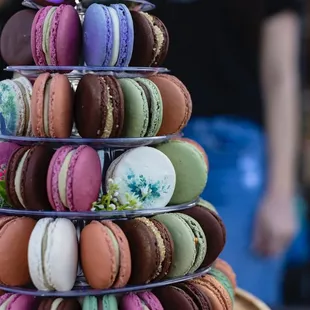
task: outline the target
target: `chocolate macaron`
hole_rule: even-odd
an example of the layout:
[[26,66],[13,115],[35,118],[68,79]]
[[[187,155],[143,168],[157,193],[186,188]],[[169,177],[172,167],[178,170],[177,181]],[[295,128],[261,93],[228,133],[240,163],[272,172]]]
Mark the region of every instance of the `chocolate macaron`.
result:
[[128,239],[132,257],[132,274],[129,283],[135,285],[143,284],[162,279],[169,272],[172,265],[174,250],[173,240],[167,228],[162,224],[155,220],[151,220],[143,217],[141,218],[137,218],[132,220],[119,222],[119,224],[125,233]]
[[169,37],[168,32],[163,22],[157,17],[144,12],[135,11],[131,11],[133,21],[134,29],[134,46],[130,66],[138,66],[136,67],[145,66],[160,66],[164,61],[166,57],[168,51],[169,43]]
[[38,307],[38,310],[51,310],[55,309],[62,310],[81,310],[82,308],[80,304],[77,299],[67,298],[68,299],[60,298],[46,298],[41,301]]
[[38,145],[33,147],[23,147],[16,150],[12,155],[8,163],[6,178],[7,196],[8,194],[9,201],[14,208],[33,210],[48,210],[51,208],[48,200],[46,185],[47,173],[49,164],[54,152],[51,148],[42,145]]
[[119,137],[122,132],[124,120],[124,100],[122,91],[118,80],[113,77],[107,76],[99,76],[88,74],[83,76],[78,85],[76,92],[74,110],[76,126],[79,133],[83,138],[100,138]]
[[208,248],[207,253],[201,267],[207,267],[211,265],[216,259],[220,254],[224,248],[226,241],[226,230],[224,224],[222,220],[216,213],[209,209],[199,204],[199,201],[196,206],[182,211],[181,212],[190,216],[196,220],[201,226],[205,234],[207,240]]
[[12,66],[25,65],[29,65],[33,64],[33,60],[31,48],[31,31],[32,23],[34,19],[36,12],[35,10],[28,9],[24,9],[16,13],[8,20],[3,29],[1,36],[1,53],[2,57],[7,64]]

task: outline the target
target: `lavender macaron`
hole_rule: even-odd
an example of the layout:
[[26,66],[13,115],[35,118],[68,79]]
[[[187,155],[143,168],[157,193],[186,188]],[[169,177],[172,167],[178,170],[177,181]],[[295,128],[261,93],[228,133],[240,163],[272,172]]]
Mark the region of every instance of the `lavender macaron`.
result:
[[121,67],[128,66],[132,56],[134,35],[133,23],[131,15],[127,7],[122,4],[117,4],[110,6],[106,6],[94,3],[86,10],[83,26],[83,34],[84,38],[83,43],[84,56],[86,65],[91,66],[100,66],[107,67],[116,66]]
[[146,308],[150,310],[163,310],[163,307],[158,299],[153,293],[149,292],[143,292],[141,293],[136,293],[138,294],[131,293],[127,294],[122,298],[121,303],[121,309],[124,310],[142,310]]

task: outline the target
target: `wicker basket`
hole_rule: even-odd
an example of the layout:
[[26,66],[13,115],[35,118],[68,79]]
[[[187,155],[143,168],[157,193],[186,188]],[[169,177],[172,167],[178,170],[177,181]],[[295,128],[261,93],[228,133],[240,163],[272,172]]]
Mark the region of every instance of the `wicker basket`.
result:
[[237,287],[236,292],[234,310],[271,310],[267,305],[257,298],[251,294]]

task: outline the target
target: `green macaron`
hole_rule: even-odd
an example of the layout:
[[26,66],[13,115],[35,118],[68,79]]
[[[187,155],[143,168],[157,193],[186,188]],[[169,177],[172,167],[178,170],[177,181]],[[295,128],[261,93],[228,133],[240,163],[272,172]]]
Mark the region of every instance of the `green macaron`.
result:
[[208,209],[216,213],[217,215],[218,213],[215,207],[209,202],[201,198],[199,198],[199,202],[198,200],[197,205]]
[[196,146],[184,139],[185,140],[179,139],[175,139],[161,145],[157,146],[157,149],[164,153],[169,158],[173,165],[176,173],[176,184],[174,193],[169,204],[182,204],[193,200],[199,196],[203,191],[206,185],[208,173],[208,167],[204,156],[200,150]]
[[153,218],[165,225],[171,234],[174,244],[174,254],[171,268],[167,276],[171,278],[187,275],[186,274],[195,272],[201,265],[205,257],[207,249],[207,243],[206,238],[202,229],[198,222],[189,216],[178,213],[169,213],[157,215]]
[[[106,295],[102,297],[100,297],[88,296],[83,299],[83,310],[97,310],[101,309],[108,310],[118,310],[118,305],[116,297],[113,295]],[[102,307],[99,306],[101,306],[100,303],[102,303]]]

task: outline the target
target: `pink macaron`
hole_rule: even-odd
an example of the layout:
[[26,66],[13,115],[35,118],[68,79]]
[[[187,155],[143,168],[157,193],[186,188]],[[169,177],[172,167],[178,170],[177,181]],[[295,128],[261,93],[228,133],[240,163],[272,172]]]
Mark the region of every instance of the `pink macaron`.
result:
[[100,159],[96,151],[88,146],[82,145],[77,148],[70,146],[63,146],[56,151],[50,163],[47,178],[47,189],[49,201],[55,211],[76,211],[81,212],[90,210],[93,202],[97,200],[99,195],[102,180]]
[[145,305],[149,310],[163,310],[163,307],[158,299],[153,293],[149,292],[143,292],[141,293],[136,293],[138,294],[131,293],[127,294],[122,298],[121,303],[121,310],[141,310],[145,309]]
[[31,296],[16,294],[10,294],[9,293],[2,295],[0,298],[0,306],[5,309],[14,310],[31,310],[36,309],[36,301],[35,297]]

